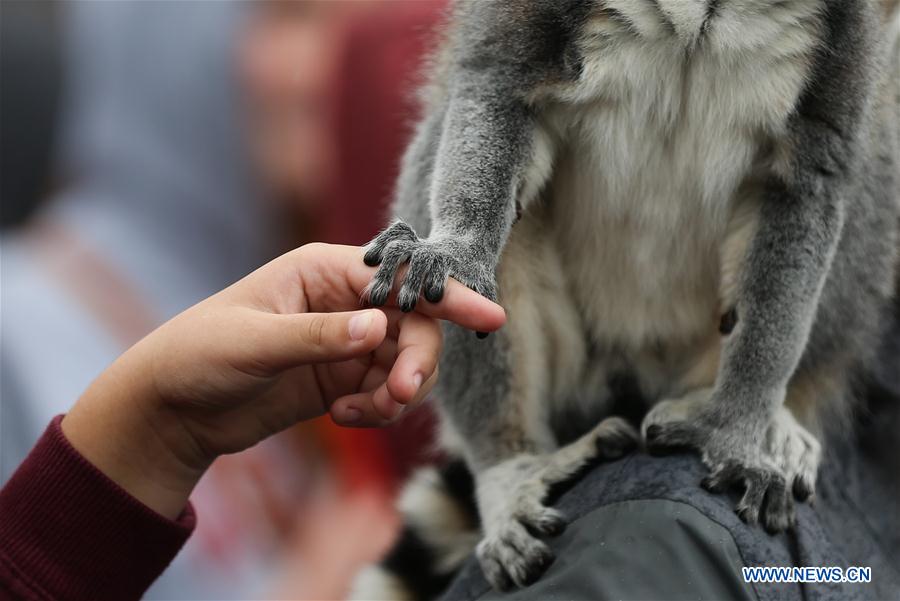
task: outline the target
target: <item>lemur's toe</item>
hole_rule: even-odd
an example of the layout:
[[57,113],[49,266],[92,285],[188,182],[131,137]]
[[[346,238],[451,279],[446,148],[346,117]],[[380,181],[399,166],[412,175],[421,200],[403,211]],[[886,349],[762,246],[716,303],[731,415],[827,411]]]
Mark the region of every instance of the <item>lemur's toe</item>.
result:
[[693,429],[685,423],[675,422],[666,424],[652,424],[647,427],[645,433],[645,444],[649,454],[657,456],[679,452],[696,448],[696,435]]
[[603,421],[603,428],[599,431],[596,441],[599,458],[603,460],[617,459],[639,447],[640,436],[633,426],[624,419],[617,417],[612,417]]
[[729,463],[717,467],[701,482],[701,486],[708,491],[715,494],[722,493],[732,488],[743,485],[743,468],[737,463]]
[[773,475],[764,499],[762,513],[762,525],[771,534],[777,534],[793,527],[795,511],[792,491],[788,488],[786,479],[780,475]]
[[526,526],[530,530],[540,536],[556,536],[562,533],[566,527],[566,521],[564,516],[558,511],[551,508],[545,507],[534,515],[530,516],[526,519],[520,519]]
[[769,478],[767,473],[762,469],[748,467],[743,470],[743,478],[745,486],[745,491],[743,496],[736,506],[736,511],[741,519],[750,525],[758,523],[760,514],[769,484]]
[[792,491],[797,500],[801,502],[808,502],[814,497],[815,491],[815,482],[814,477],[810,477],[809,474],[801,473],[794,478],[792,485]]
[[488,582],[494,589],[502,592],[512,589],[513,585],[512,581],[498,558],[492,555],[487,555],[483,556],[479,555],[479,560],[485,577]]
[[735,507],[735,511],[742,521],[751,525],[759,523],[770,533],[775,534],[793,527],[795,514],[792,493],[784,476],[773,470],[761,467],[746,466],[736,462],[729,462],[716,470],[702,482],[703,488],[716,493],[743,486],[744,492],[742,497]]
[[499,534],[482,540],[476,549],[476,553],[486,578],[498,590],[508,590],[512,586],[525,587],[537,580],[546,570],[554,559],[553,553],[546,544],[529,534],[521,524],[506,529]]

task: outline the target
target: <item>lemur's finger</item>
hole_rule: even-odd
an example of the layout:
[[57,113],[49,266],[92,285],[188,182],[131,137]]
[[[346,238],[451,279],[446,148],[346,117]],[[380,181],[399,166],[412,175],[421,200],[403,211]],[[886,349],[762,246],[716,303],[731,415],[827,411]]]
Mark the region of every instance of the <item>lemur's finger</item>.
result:
[[429,273],[436,268],[437,259],[433,254],[425,253],[415,253],[414,251],[404,277],[398,294],[397,301],[402,312],[411,312],[416,306],[420,292]]
[[388,244],[394,241],[403,240],[412,242],[418,239],[412,228],[403,222],[398,220],[380,232],[372,242],[368,245],[363,259],[365,264],[371,267],[378,265],[382,262],[384,251]]
[[442,300],[449,275],[449,269],[445,262],[441,261],[437,261],[432,270],[428,273],[423,286],[423,292],[426,299],[432,303],[437,303]]
[[370,285],[367,290],[369,302],[374,306],[382,306],[387,302],[393,288],[396,273],[401,264],[408,260],[412,250],[410,242],[394,241],[387,246],[382,256],[382,261]]

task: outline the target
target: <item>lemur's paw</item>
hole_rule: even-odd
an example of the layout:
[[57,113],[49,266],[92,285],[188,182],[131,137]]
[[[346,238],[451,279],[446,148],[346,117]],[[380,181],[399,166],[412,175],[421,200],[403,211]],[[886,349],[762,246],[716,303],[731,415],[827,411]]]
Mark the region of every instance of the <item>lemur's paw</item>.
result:
[[477,547],[476,553],[488,581],[498,590],[507,590],[513,586],[522,587],[534,582],[553,561],[553,553],[538,537],[558,535],[565,529],[565,518],[556,510],[546,506],[544,501],[550,485],[556,482],[558,468],[550,455],[521,455],[488,469],[479,475],[477,490],[485,537]]
[[705,465],[710,468],[710,473],[702,482],[703,488],[716,493],[734,489],[743,490],[743,494],[735,509],[741,519],[750,524],[759,523],[772,534],[793,527],[795,514],[794,493],[802,500],[809,498],[818,464],[819,448],[816,440],[798,425],[787,409],[782,410],[766,432],[731,427],[710,416],[708,391],[701,391],[693,396],[658,404],[647,416],[642,427],[648,451],[655,454],[687,450],[698,450]]
[[609,460],[619,458],[638,445],[639,435],[628,422],[618,417],[611,417],[602,421],[589,432],[573,442],[550,453],[539,455],[524,454],[507,460],[480,473],[477,477],[477,495],[485,537],[477,548],[477,555],[487,579],[497,590],[505,590],[513,586],[522,587],[534,582],[549,566],[553,558],[552,551],[537,537],[556,536],[564,530],[566,522],[562,513],[544,504],[552,487],[569,479],[585,466],[596,460]]
[[594,430],[596,437],[595,442],[600,460],[612,460],[617,459],[636,449],[640,443],[640,436],[633,426],[625,419],[618,417],[611,417],[602,421]]
[[509,523],[481,541],[476,548],[476,554],[488,582],[497,590],[504,591],[516,587],[524,587],[536,581],[546,570],[554,559],[554,555],[547,545],[533,536],[518,522],[510,521]]
[[369,245],[363,260],[368,266],[380,266],[363,296],[374,306],[380,306],[386,303],[394,286],[397,273],[402,265],[409,264],[399,289],[397,300],[401,310],[409,312],[414,309],[421,293],[429,302],[437,303],[442,299],[448,277],[453,277],[472,289],[493,301],[497,300],[495,277],[492,268],[487,267],[486,256],[480,256],[460,239],[447,237],[420,239],[409,225],[398,220],[379,234]]

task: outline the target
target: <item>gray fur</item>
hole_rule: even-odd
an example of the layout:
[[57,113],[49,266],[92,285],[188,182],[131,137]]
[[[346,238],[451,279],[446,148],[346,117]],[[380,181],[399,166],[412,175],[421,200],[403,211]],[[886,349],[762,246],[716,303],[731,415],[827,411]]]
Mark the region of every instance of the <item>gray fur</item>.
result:
[[[508,327],[483,342],[456,327],[448,327],[439,393],[446,445],[464,456],[475,475],[486,536],[478,555],[493,585],[523,584],[541,572],[547,560],[546,546],[499,509],[496,495],[483,493],[501,480],[509,491],[522,489],[531,472],[515,468],[526,456],[541,464],[554,461],[566,441],[555,424],[579,415],[583,433],[609,412],[610,379],[623,373],[636,380],[641,395],[654,405],[644,428],[650,448],[694,447],[712,472],[705,485],[713,491],[741,483],[747,490],[737,509],[742,517],[778,532],[792,523],[794,498],[811,497],[820,453],[815,439],[824,429],[844,427],[855,377],[866,374],[884,314],[895,292],[900,206],[900,98],[897,77],[896,15],[886,20],[865,0],[516,0],[458,2],[426,102],[425,116],[403,164],[395,206],[397,221],[372,242],[365,260],[380,267],[368,293],[375,304],[385,303],[400,264],[411,264],[398,293],[402,308],[411,310],[421,295],[437,303],[448,275],[506,306]],[[737,327],[719,336],[719,320],[736,309]],[[541,507],[547,490],[536,490],[522,502]],[[683,411],[670,410],[681,398]]]

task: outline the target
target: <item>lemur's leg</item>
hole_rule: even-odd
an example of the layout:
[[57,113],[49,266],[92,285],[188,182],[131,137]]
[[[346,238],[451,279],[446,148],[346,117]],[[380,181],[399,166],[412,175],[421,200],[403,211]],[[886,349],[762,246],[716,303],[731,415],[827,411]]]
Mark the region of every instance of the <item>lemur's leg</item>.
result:
[[829,273],[842,230],[852,184],[860,166],[860,141],[865,134],[870,106],[873,59],[867,51],[873,40],[863,39],[878,29],[862,22],[872,17],[869,9],[859,2],[831,2],[825,45],[846,49],[839,55],[820,55],[813,67],[809,87],[788,121],[785,138],[776,142],[789,150],[790,162],[772,171],[759,213],[759,224],[740,280],[736,308],[739,322],[724,345],[721,364],[711,399],[693,420],[655,424],[646,430],[649,445],[697,448],[712,471],[712,479],[722,484],[741,483],[746,489],[744,500],[749,509],[741,515],[752,522],[761,511],[780,514],[781,492],[788,489],[784,474],[765,457],[766,434],[783,405],[790,380],[804,354],[816,316],[820,295]]
[[488,580],[499,589],[508,589],[510,585],[525,586],[539,577],[554,558],[547,545],[534,535],[556,535],[564,528],[564,517],[556,510],[543,504],[552,486],[568,479],[591,461],[618,458],[636,446],[637,438],[633,428],[622,418],[612,417],[604,420],[591,431],[574,442],[551,453],[540,454],[522,453],[477,473],[477,498],[481,513],[484,537],[475,551]]
[[[679,369],[680,375],[670,383],[670,396],[658,402],[646,416],[642,425],[642,435],[646,440],[648,431],[655,426],[676,422],[690,422],[699,416],[712,397],[721,359],[722,347],[736,325],[736,316],[728,309],[736,304],[740,277],[750,244],[758,229],[759,191],[754,185],[748,185],[741,195],[729,222],[728,234],[720,250],[722,270],[720,294],[722,315],[717,324],[710,323],[710,335],[678,354],[686,358]],[[810,423],[832,379],[821,373],[811,379],[799,373],[791,380],[784,407],[780,408],[766,432],[763,459],[768,465],[775,467],[784,475],[786,487],[774,487],[768,492],[769,500],[762,508],[754,506],[750,497],[739,503],[737,510],[742,515],[760,510],[759,518],[769,531],[778,531],[790,526],[793,516],[793,495],[803,502],[812,496],[821,453],[819,442],[801,423]],[[713,491],[722,487],[723,478],[708,478],[703,484]],[[650,453],[669,452],[671,448],[661,447],[651,439],[647,446]]]
[[438,391],[444,423],[465,443],[460,447],[475,475],[477,501],[484,537],[476,551],[487,578],[496,587],[522,586],[539,577],[552,557],[549,548],[538,537],[558,532],[563,524],[562,516],[544,504],[551,485],[566,479],[590,460],[617,457],[636,444],[636,434],[623,420],[608,419],[571,444],[558,450],[550,425],[552,412],[572,396],[587,365],[586,341],[577,309],[565,290],[564,273],[538,220],[527,214],[514,230],[499,269],[500,297],[508,312],[508,324],[494,336],[482,342],[453,326],[446,329],[445,352],[440,370],[444,376]]

